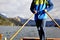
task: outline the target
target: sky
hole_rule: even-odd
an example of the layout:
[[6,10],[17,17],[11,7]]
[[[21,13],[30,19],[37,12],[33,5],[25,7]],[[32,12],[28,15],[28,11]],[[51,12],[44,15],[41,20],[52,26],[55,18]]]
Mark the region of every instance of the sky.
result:
[[[4,13],[6,16],[10,17],[14,17],[19,16],[23,18],[29,18],[32,14],[30,10],[30,7],[32,0],[0,0],[0,13]],[[59,19],[60,17],[60,0],[50,0],[53,2],[54,6],[54,7],[49,13],[55,20],[56,18]],[[34,19],[33,16],[32,19]]]

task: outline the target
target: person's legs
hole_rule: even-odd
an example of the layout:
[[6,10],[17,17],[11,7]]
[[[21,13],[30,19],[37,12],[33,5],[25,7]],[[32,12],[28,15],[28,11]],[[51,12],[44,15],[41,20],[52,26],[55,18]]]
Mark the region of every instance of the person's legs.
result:
[[37,19],[36,24],[38,31],[40,39],[41,40],[45,40],[45,27],[46,21],[44,20],[38,20]]

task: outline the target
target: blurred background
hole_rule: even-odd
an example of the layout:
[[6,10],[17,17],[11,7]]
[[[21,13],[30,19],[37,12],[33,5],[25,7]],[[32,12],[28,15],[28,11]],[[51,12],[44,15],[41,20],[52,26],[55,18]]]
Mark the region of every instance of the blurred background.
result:
[[[30,5],[31,5],[32,0],[24,0],[24,1],[23,0],[0,0],[0,25],[9,25],[10,26],[11,25],[11,26],[18,26],[18,25],[20,26],[23,25],[32,14],[30,10]],[[51,0],[54,5],[53,9],[49,12],[48,13],[57,21],[58,24],[60,24],[60,0]],[[52,20],[49,17],[47,18],[46,26],[55,26],[54,22],[52,22]],[[29,25],[29,26],[35,26],[35,22],[34,22],[34,15],[28,23],[27,25]],[[10,23],[8,24],[8,23]],[[11,24],[9,25],[9,24]],[[8,20],[8,21],[7,21]]]
[[[5,37],[9,38],[22,26],[28,19],[32,14],[31,10],[30,12],[30,7],[32,0],[0,0],[0,34],[3,34],[3,40],[4,40]],[[20,40],[20,38],[27,37],[38,37],[39,36],[37,30],[36,25],[35,27],[34,15],[31,19],[26,25],[20,33],[16,36],[14,40]],[[55,23],[48,17],[46,20],[47,21],[46,24],[46,35],[47,33],[46,37],[51,38],[60,38],[60,29],[58,29]],[[48,12],[52,17],[52,18],[56,20],[56,21],[60,26],[60,0],[51,0],[54,5],[53,9],[49,12]]]

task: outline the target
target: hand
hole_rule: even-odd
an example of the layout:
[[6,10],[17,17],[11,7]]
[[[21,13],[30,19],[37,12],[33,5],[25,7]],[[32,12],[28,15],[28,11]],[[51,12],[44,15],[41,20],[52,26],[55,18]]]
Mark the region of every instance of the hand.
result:
[[35,9],[33,14],[36,14],[37,12]]
[[47,12],[46,8],[44,11]]

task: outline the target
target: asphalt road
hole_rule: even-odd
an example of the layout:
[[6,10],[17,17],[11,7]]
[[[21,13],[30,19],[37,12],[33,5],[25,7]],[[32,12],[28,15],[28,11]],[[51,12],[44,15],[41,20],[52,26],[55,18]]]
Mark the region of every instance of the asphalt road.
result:
[[[15,40],[19,40],[20,38],[27,37],[39,37],[37,30],[37,28],[36,27],[26,26],[22,29],[22,31],[13,39]],[[0,26],[0,34],[3,34],[3,40],[4,40],[4,37],[7,37],[8,39],[20,28],[17,26],[12,27],[8,26]],[[46,27],[46,37],[49,38],[60,38],[60,29],[55,27]]]

